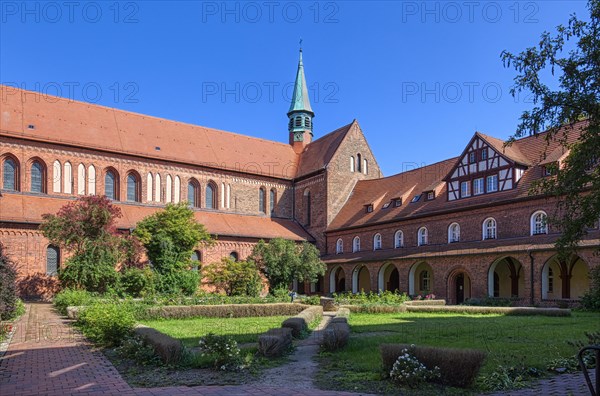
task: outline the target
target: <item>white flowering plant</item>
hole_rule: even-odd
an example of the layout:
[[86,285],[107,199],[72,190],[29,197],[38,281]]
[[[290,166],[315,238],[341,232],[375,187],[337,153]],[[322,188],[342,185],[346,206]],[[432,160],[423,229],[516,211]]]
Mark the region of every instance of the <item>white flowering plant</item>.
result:
[[242,360],[240,350],[236,341],[227,336],[221,336],[210,333],[200,339],[199,344],[201,351],[201,355],[210,357],[213,362],[213,367],[220,370],[227,371],[234,371],[242,368]]
[[399,385],[408,386],[413,388],[425,382],[438,380],[441,376],[439,367],[434,367],[433,369],[429,369],[419,361],[409,349],[403,349],[400,356],[396,360],[390,373],[390,378]]

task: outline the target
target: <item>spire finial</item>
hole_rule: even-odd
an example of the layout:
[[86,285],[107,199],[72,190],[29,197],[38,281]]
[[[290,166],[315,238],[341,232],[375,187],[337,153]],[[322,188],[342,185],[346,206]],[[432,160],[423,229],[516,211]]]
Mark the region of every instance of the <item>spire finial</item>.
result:
[[300,38],[299,43],[300,48],[300,52],[302,52],[302,44],[303,40],[304,39]]

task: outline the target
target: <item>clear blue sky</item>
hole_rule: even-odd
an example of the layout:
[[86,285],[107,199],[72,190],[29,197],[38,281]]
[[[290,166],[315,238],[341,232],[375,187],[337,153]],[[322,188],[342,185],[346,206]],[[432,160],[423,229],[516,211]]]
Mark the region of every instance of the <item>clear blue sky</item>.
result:
[[2,83],[127,110],[284,142],[288,142],[286,112],[297,65],[299,39],[303,38],[304,62],[315,116],[315,134],[317,138],[357,118],[386,176],[417,165],[428,164],[458,155],[476,130],[501,138],[509,137],[517,125],[520,112],[532,106],[525,95],[515,100],[508,94],[515,72],[504,68],[499,56],[503,49],[515,52],[537,43],[541,33],[565,22],[573,11],[583,18],[587,14],[584,1],[509,1],[301,2],[297,1],[211,2],[41,2],[2,1],[0,18],[0,79]]

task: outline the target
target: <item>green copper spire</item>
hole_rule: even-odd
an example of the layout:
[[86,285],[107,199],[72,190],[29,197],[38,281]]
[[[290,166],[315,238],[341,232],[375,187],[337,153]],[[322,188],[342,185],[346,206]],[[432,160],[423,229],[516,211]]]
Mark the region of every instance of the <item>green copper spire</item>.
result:
[[298,111],[302,111],[309,112],[314,114],[311,107],[308,92],[308,88],[306,82],[302,57],[302,49],[300,49],[299,61],[291,104],[288,113],[289,116],[291,112]]
[[302,56],[302,48],[300,48],[299,61],[292,99],[288,113],[289,123],[288,128],[290,132],[294,132],[294,141],[303,141],[302,131],[310,131],[311,135],[313,127],[312,120],[314,113],[310,104],[308,89],[305,77]]

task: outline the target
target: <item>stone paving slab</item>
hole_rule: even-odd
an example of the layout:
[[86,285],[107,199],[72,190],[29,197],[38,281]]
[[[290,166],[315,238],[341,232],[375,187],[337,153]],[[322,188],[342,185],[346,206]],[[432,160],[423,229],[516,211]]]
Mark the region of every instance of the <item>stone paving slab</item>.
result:
[[[576,373],[572,374],[561,374],[549,379],[541,380],[533,384],[531,388],[519,390],[496,393],[487,396],[502,396],[506,395],[515,396],[562,396],[566,395],[579,396],[587,396],[591,395],[586,383],[583,373]],[[595,384],[595,374],[592,369],[590,376],[593,384]]]

